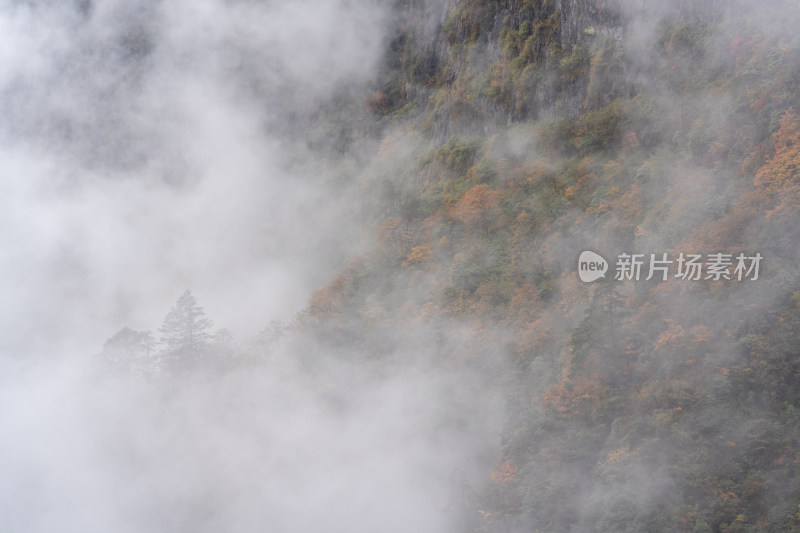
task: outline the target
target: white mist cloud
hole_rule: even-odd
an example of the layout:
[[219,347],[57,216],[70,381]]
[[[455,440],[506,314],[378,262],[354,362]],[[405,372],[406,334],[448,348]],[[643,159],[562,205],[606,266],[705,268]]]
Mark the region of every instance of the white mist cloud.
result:
[[348,192],[330,185],[327,161],[314,158],[297,132],[315,126],[308,116],[333,93],[363,90],[381,53],[385,11],[374,2],[307,0],[292,2],[202,0],[198,2],[0,2],[0,438],[0,519],[4,532],[63,532],[446,531],[451,525],[453,471],[469,469],[494,440],[498,401],[482,397],[453,406],[452,396],[467,396],[476,385],[455,375],[396,368],[390,378],[362,375],[349,364],[330,362],[320,378],[306,377],[291,360],[214,377],[148,383],[87,379],[85,361],[118,328],[155,329],[177,296],[190,286],[217,326],[231,328],[241,337],[257,332],[274,318],[290,319],[353,253],[352,224],[339,211],[337,197]]
[[454,472],[476,461],[474,441],[484,441],[497,428],[484,420],[497,405],[455,411],[446,393],[464,385],[431,371],[424,374],[401,368],[391,377],[378,378],[354,369],[330,366],[324,376],[302,378],[288,361],[278,370],[228,374],[212,378],[147,384],[120,381],[97,383],[63,378],[77,373],[65,367],[20,374],[14,382],[2,379],[0,418],[4,427],[0,440],[4,475],[0,481],[0,505],[5,531],[25,533],[55,531],[199,531],[253,532],[267,530],[301,532],[326,531],[450,531],[456,511],[453,498]]
[[338,265],[320,268],[338,247],[348,247],[346,221],[335,212],[330,190],[324,189],[325,162],[314,162],[300,140],[286,138],[294,123],[342,86],[363,87],[379,55],[383,12],[368,3],[308,1],[291,3],[210,1],[153,3],[84,2],[81,9],[66,3],[4,3],[0,8],[2,63],[0,77],[2,199],[2,306],[4,346],[12,353],[34,349],[33,338],[51,349],[64,343],[82,349],[126,323],[148,329],[185,287],[193,287],[220,324],[249,335],[274,318],[288,318],[303,306],[311,289],[330,277]]

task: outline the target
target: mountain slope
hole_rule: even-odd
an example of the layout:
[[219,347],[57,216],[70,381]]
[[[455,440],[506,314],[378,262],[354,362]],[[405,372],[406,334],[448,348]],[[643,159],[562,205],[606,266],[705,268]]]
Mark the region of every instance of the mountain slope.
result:
[[[458,508],[465,531],[788,531],[800,527],[800,455],[798,327],[800,319],[798,161],[800,146],[800,42],[793,32],[800,22],[800,10],[792,3],[666,3],[654,11],[636,2],[466,0],[425,6],[399,1],[400,20],[388,45],[383,68],[366,103],[380,141],[356,140],[345,151],[363,159],[361,170],[341,169],[352,196],[345,199],[374,238],[372,248],[312,298],[298,330],[362,363],[390,368],[394,359],[419,358],[446,368],[472,369],[482,380],[466,383],[452,401],[477,401],[482,391],[495,391],[505,397],[502,444],[482,482],[471,479]],[[674,261],[668,280],[645,280],[650,253],[676,260],[680,254],[701,254],[707,267],[713,253],[731,254],[730,279],[679,279]],[[577,276],[577,254],[586,249],[599,251],[611,263],[607,278],[613,278],[618,254],[646,254],[640,281],[582,283]],[[763,256],[758,279],[736,279],[736,255]]]

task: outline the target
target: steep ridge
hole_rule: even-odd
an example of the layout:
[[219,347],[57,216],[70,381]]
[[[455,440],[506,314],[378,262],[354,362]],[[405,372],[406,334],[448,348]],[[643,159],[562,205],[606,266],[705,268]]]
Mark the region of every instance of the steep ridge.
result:
[[[800,38],[800,8],[789,2],[668,2],[658,4],[573,0],[424,2],[398,1],[399,19],[387,44],[383,68],[365,105],[373,117],[367,129],[381,139],[375,144],[364,135],[344,149],[363,158],[363,167],[341,169],[353,192],[352,210],[373,240],[372,248],[313,297],[297,328],[338,354],[390,370],[398,359],[413,357],[451,368],[472,368],[483,379],[464,383],[452,401],[479,401],[482,392],[505,397],[504,428],[492,472],[477,480],[457,481],[457,510],[465,531],[788,531],[800,528],[800,389],[800,246],[800,166]],[[594,249],[610,262],[605,281],[584,284],[578,277],[578,253]],[[614,281],[620,254],[645,254],[640,278]],[[699,279],[681,277],[680,255],[700,254],[705,269]],[[659,270],[647,281],[649,263],[664,253],[670,262],[666,281]],[[761,256],[759,273],[735,271],[739,254],[749,262]],[[730,261],[724,276],[712,276],[714,253]]]

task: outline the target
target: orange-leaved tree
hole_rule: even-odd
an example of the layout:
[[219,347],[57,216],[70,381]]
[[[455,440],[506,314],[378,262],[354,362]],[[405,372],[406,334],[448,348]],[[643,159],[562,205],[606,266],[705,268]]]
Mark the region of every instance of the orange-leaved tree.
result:
[[476,227],[488,234],[492,217],[495,213],[499,200],[499,192],[490,190],[487,184],[478,184],[469,189],[459,201],[451,208],[450,212],[451,216],[460,220],[468,227]]
[[792,107],[784,113],[779,122],[779,128],[773,135],[774,154],[758,171],[755,176],[754,185],[771,199],[780,199],[780,203],[776,210],[783,211],[791,207],[800,208],[800,117]]

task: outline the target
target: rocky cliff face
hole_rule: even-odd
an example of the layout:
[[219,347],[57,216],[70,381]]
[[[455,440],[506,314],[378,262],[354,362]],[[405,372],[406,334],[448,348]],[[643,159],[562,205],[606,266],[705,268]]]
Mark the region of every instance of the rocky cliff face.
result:
[[556,10],[560,13],[561,31],[561,47],[567,51],[586,43],[588,37],[598,33],[620,42],[622,41],[624,31],[623,22],[622,6],[619,2],[604,0],[595,1],[587,0],[555,0]]
[[625,27],[622,7],[619,3],[582,0],[553,0],[490,2],[471,0],[435,0],[427,2],[410,2],[404,5],[402,21],[397,24],[386,63],[392,74],[384,77],[376,101],[380,112],[417,109],[439,145],[455,133],[470,131],[480,135],[490,133],[495,125],[530,119],[557,118],[573,119],[587,109],[605,105],[614,99],[623,84],[606,82],[609,76],[622,76],[620,53]]

